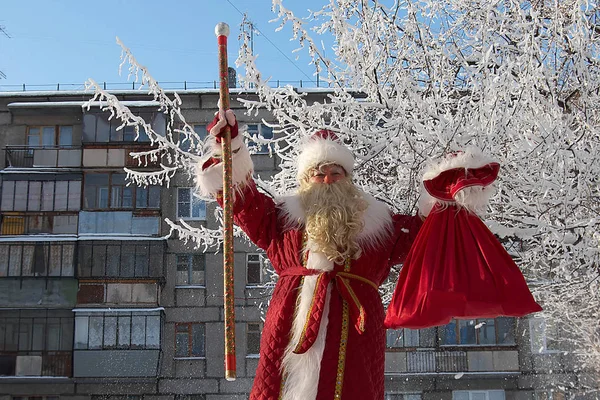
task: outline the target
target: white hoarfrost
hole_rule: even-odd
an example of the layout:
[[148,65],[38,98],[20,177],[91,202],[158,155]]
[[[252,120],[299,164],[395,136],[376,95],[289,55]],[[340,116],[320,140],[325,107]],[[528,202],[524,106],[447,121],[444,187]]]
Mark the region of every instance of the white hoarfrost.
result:
[[[298,147],[316,129],[332,129],[356,155],[354,181],[398,212],[415,214],[422,168],[432,159],[473,145],[501,164],[500,175],[484,221],[500,238],[521,267],[549,321],[559,321],[568,333],[562,337],[567,349],[582,355],[581,368],[600,369],[600,259],[599,255],[600,175],[600,59],[600,14],[596,2],[583,0],[476,2],[461,0],[382,1],[332,0],[302,19],[286,8],[281,0],[273,0],[274,22],[290,29],[300,52],[305,50],[322,84],[328,86],[327,97],[318,103],[308,100],[312,91],[289,87],[273,88],[255,66],[256,56],[250,52],[250,31],[246,28],[236,65],[242,73],[240,84],[257,94],[255,99],[240,99],[252,115],[263,109],[270,110],[275,137],[269,144],[270,151],[281,159],[281,171],[267,180],[257,179],[259,186],[270,193],[285,193],[295,188]],[[128,170],[129,177],[137,183],[167,184],[177,170],[189,174],[203,152],[202,143],[180,113],[180,97],[169,98],[123,45],[123,62],[167,115],[169,123],[165,136],[154,134],[149,125],[143,125],[158,149],[136,155],[141,161],[161,159],[161,170],[153,174]],[[145,124],[93,81],[88,86],[96,92],[93,101],[100,101],[126,125]],[[172,228],[204,249],[212,248],[220,242],[220,231],[193,228],[168,221]],[[392,279],[382,290],[383,299],[389,299],[397,271],[393,270]],[[180,138],[191,141],[191,152],[181,151],[179,144]],[[572,390],[585,390],[582,383],[574,382]],[[323,42],[333,43],[325,52]]]

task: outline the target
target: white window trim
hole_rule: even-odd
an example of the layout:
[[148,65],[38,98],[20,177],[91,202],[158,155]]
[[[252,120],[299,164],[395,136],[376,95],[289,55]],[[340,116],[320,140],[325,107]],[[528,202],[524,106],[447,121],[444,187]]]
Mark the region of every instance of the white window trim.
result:
[[452,391],[452,399],[454,400],[457,393],[464,393],[468,394],[469,400],[471,400],[473,394],[485,394],[486,398],[486,400],[489,400],[489,397],[490,393],[502,393],[504,399],[506,399],[505,392],[503,389],[492,389],[488,390],[458,390]]

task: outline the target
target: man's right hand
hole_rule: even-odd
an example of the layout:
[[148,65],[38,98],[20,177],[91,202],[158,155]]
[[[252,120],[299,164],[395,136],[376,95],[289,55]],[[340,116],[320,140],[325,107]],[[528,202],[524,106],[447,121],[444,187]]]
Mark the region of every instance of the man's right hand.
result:
[[[217,138],[217,141],[220,142],[220,139],[224,133],[226,125],[229,125],[231,129],[231,134],[232,140],[237,134],[237,123],[236,118],[234,112],[230,109],[226,110],[220,109],[218,113],[215,117],[215,120],[211,123],[212,127],[209,124],[209,130],[211,135]],[[235,135],[233,134],[235,129]]]

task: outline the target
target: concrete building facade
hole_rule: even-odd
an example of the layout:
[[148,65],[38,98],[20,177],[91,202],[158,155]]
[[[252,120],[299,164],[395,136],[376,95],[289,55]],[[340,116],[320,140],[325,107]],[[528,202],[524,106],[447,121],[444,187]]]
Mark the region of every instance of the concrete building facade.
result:
[[[123,167],[141,168],[128,153],[152,148],[143,131],[137,142],[132,128],[116,129],[120,124],[96,107],[86,111],[80,106],[91,97],[83,92],[0,92],[0,158],[6,162],[0,173],[0,400],[206,400],[247,399],[257,364],[262,318],[259,304],[267,302],[265,260],[258,250],[241,239],[235,246],[237,381],[224,380],[223,353],[223,302],[222,257],[217,248],[202,252],[171,234],[166,220],[181,219],[192,226],[217,227],[213,204],[206,204],[193,195],[193,181],[179,173],[168,186],[129,186]],[[388,331],[388,350],[386,358],[386,400],[553,400],[565,398],[556,383],[578,381],[573,357],[552,347],[544,322],[538,319],[497,318],[488,320],[454,321],[446,326],[415,331],[405,330]],[[183,115],[199,134],[206,134],[206,126],[216,112],[218,93],[215,89],[181,91]],[[166,118],[144,94],[133,90],[113,93],[159,132],[165,131]],[[279,162],[260,146],[254,158],[257,173],[267,176],[275,171]],[[250,118],[239,112],[240,124],[269,138],[273,132],[260,122],[266,113]],[[323,100],[326,92],[305,90],[317,100]],[[141,166],[146,171],[157,170],[158,163]],[[232,98],[254,95],[236,91]],[[231,108],[242,107],[235,100]]]

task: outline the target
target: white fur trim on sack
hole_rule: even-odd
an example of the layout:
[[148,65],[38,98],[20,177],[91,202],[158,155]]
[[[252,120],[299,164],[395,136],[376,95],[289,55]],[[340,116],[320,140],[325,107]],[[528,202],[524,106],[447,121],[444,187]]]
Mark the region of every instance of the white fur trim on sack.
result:
[[[420,190],[420,197],[418,201],[419,212],[424,216],[428,216],[435,203],[447,205],[456,204],[469,210],[476,213],[484,212],[490,199],[494,192],[494,187],[491,185],[485,187],[477,186],[466,187],[455,194],[454,199],[456,203],[448,202],[435,198],[429,194],[421,181]],[[423,174],[422,181],[433,179],[445,171],[458,168],[479,168],[497,161],[485,154],[477,148],[470,147],[465,150],[458,153],[449,154],[443,158],[430,161]]]
[[[214,164],[203,170],[203,164],[214,154],[220,154],[221,150],[221,144],[214,141],[210,144],[213,149],[213,154],[201,160],[196,167],[196,183],[197,191],[200,197],[211,199],[215,198],[217,193],[223,189],[223,163]],[[231,141],[232,155],[232,181],[233,187],[237,187],[243,184],[248,180],[248,176],[252,174],[253,170],[253,163],[248,150],[243,140],[242,135],[239,135]],[[238,149],[237,153],[232,153]]]
[[306,173],[312,168],[322,163],[332,163],[337,164],[343,167],[348,175],[352,175],[354,164],[354,157],[352,152],[343,144],[334,140],[312,137],[302,146],[302,150],[298,158],[298,173],[297,177],[300,181]]

